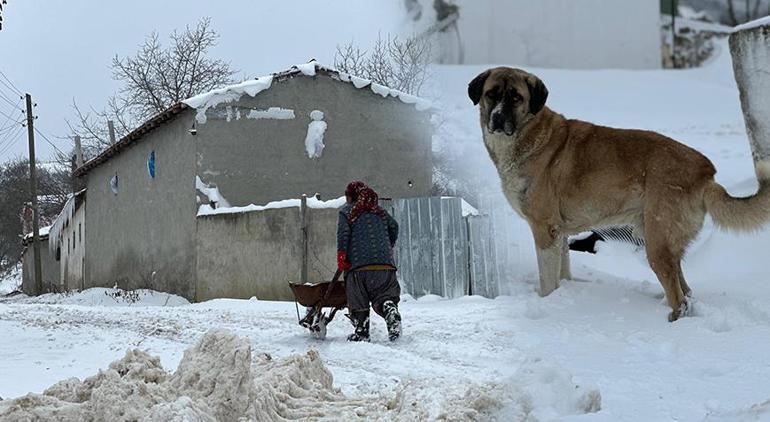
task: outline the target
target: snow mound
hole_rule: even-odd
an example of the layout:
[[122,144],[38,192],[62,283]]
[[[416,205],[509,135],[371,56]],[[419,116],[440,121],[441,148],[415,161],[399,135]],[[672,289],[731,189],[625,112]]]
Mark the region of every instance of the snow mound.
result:
[[587,386],[583,386],[575,383],[572,376],[569,372],[552,362],[548,362],[539,358],[530,358],[524,362],[512,379],[513,380],[504,393],[502,399],[494,399],[494,394],[487,390],[479,389],[473,391],[469,390],[470,398],[477,402],[493,402],[500,401],[505,404],[500,413],[501,420],[552,420],[560,417],[597,412],[601,410],[601,395],[598,389]]
[[216,421],[294,419],[316,417],[357,417],[358,402],[348,400],[337,390],[332,387],[332,377],[315,351],[276,362],[267,355],[252,356],[249,341],[224,330],[211,330],[197,344],[186,351],[176,372],[169,374],[162,367],[159,359],[139,350],[129,350],[125,356],[97,374],[82,381],[75,378],[60,381],[40,394],[31,394],[15,399],[0,402],[0,420],[13,420]]
[[[252,204],[244,206],[221,207],[213,208],[209,205],[205,204],[200,206],[197,216],[242,213],[296,207],[301,207],[301,199],[286,199],[270,202],[265,205],[256,205]],[[307,204],[309,208],[318,209],[334,209],[342,207],[346,200],[344,196],[334,199],[326,201],[320,200],[313,196],[309,196],[307,200]]]
[[189,301],[182,297],[167,293],[145,289],[131,290],[124,290],[116,288],[91,288],[81,291],[76,291],[61,293],[49,293],[37,296],[18,295],[7,299],[3,302],[38,304],[77,305],[86,306],[102,306],[109,307],[132,306],[136,307],[149,306],[176,306],[189,305]]

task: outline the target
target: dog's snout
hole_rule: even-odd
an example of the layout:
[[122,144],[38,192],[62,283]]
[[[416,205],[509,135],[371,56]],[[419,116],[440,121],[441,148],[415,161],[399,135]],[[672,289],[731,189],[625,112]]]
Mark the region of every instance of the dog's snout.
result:
[[495,107],[490,113],[488,125],[488,129],[490,133],[502,132],[509,136],[513,135],[515,128],[515,122],[511,112],[506,112],[503,107]]
[[497,111],[492,113],[490,117],[490,129],[493,131],[503,130],[505,123],[505,118],[501,112]]

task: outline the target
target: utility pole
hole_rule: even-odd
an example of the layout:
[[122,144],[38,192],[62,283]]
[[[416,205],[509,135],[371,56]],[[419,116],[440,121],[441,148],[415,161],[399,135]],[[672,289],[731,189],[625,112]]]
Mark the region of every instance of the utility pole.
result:
[[33,213],[33,241],[34,263],[35,289],[35,295],[41,295],[43,290],[42,281],[42,276],[39,231],[39,213],[37,193],[37,186],[36,165],[34,135],[34,119],[32,99],[30,94],[25,94],[27,123],[29,146],[30,180],[31,201]]
[[110,144],[113,145],[116,143],[116,137],[115,133],[114,124],[112,120],[108,120],[108,128]]

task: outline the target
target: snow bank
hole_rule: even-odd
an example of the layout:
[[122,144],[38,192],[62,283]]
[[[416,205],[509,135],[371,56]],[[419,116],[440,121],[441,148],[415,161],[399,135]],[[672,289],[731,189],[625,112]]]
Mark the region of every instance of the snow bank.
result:
[[132,290],[128,291],[116,288],[104,288],[98,287],[84,290],[61,293],[49,293],[37,296],[18,295],[9,299],[5,303],[51,304],[113,307],[118,306],[132,306],[136,307],[151,306],[176,306],[189,305],[189,301],[182,297],[172,294],[145,289]]
[[186,351],[175,373],[170,374],[163,369],[159,359],[139,350],[129,350],[123,358],[110,364],[108,368],[82,381],[72,378],[58,382],[40,394],[31,394],[12,400],[0,402],[0,420],[86,420],[203,421],[268,420],[342,416],[355,417],[356,402],[347,408],[339,405],[347,401],[340,392],[332,387],[332,376],[314,351],[275,362],[269,355],[259,354],[253,357],[248,341],[224,330],[211,330],[197,344]]
[[314,110],[310,113],[311,121],[308,126],[308,129],[305,141],[306,150],[309,158],[320,158],[323,150],[325,146],[324,141],[324,134],[327,128],[327,123],[323,121],[324,115],[320,110]]
[[[40,227],[39,230],[39,236],[48,236],[50,232],[50,231],[53,226],[48,226],[44,227]],[[27,233],[24,237],[25,240],[32,239],[33,235],[32,231],[31,233]]]
[[[285,200],[274,201],[264,205],[257,205],[251,204],[246,206],[224,207],[213,208],[209,205],[200,205],[197,216],[225,214],[240,213],[295,207],[301,207],[301,199],[287,199]],[[334,209],[339,208],[345,204],[346,199],[344,196],[328,201],[323,201],[318,199],[311,195],[307,200],[307,204],[309,208],[320,209]]]

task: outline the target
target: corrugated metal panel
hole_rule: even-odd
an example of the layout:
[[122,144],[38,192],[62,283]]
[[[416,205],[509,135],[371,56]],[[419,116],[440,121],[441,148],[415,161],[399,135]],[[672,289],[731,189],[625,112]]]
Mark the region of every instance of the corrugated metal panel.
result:
[[453,298],[471,293],[492,298],[502,294],[510,294],[512,284],[520,278],[521,251],[517,240],[521,234],[523,224],[506,203],[493,200],[479,204],[484,215],[463,217],[462,212],[462,200],[458,198],[432,198],[395,199],[387,208],[400,224],[400,235],[394,254],[399,271],[399,276],[404,292],[417,296],[432,294]]

